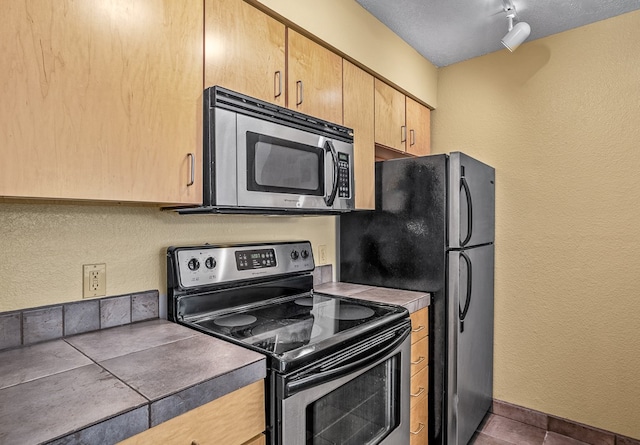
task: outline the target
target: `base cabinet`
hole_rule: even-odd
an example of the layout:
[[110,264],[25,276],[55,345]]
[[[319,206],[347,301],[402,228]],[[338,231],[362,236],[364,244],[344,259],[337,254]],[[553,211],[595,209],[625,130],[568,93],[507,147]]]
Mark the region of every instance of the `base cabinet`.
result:
[[410,395],[411,399],[410,424],[410,445],[428,445],[428,373],[429,369],[428,364],[428,308],[424,308],[411,314],[412,327],[411,342],[411,388]]
[[169,420],[146,431],[121,442],[120,445],[142,445],[149,444],[180,445],[190,444],[205,445],[255,445],[264,444],[265,414],[264,381],[259,381],[233,392],[184,414]]

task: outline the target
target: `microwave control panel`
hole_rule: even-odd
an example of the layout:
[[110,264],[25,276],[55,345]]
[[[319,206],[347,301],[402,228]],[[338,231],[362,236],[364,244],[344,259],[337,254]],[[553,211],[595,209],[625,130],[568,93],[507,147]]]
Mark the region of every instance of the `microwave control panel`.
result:
[[349,156],[348,154],[344,153],[338,153],[338,198],[348,198],[351,196],[350,183]]

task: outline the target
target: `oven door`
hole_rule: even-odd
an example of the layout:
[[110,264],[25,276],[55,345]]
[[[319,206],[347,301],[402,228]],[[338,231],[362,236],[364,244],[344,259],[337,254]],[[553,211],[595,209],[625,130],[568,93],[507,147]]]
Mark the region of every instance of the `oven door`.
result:
[[[279,421],[280,444],[302,444],[405,445],[409,443],[410,401],[410,325],[406,325],[390,337],[367,340],[369,344],[362,344],[344,351],[312,366],[313,373],[304,372],[283,378],[280,394],[285,396],[280,403]],[[352,361],[348,360],[350,355],[356,358]]]
[[[237,114],[237,181],[238,205],[245,207],[287,208],[296,209],[329,210],[345,206],[339,203],[339,177],[339,157],[353,148],[351,144],[327,138],[311,132],[248,116]],[[352,154],[347,154],[348,158],[353,159]]]

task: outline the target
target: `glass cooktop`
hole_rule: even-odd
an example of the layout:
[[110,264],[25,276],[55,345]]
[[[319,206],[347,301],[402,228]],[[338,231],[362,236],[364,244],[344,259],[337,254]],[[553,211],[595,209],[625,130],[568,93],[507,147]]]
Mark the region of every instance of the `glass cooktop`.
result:
[[402,314],[406,309],[393,306],[320,294],[307,293],[278,300],[267,304],[232,312],[228,312],[194,323],[203,330],[237,341],[273,355],[279,355],[302,348],[311,346],[319,350],[323,342],[340,336],[346,338],[370,327],[394,314]]

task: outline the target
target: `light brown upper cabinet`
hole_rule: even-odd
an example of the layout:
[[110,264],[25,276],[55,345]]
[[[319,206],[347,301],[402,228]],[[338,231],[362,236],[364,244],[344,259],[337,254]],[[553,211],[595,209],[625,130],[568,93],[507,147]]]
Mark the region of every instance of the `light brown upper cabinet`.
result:
[[344,126],[354,129],[354,174],[356,179],[355,188],[355,205],[357,209],[375,209],[375,169],[374,162],[375,158],[374,125],[374,77],[345,59],[343,65],[344,101]]
[[342,58],[336,54],[293,30],[289,28],[287,37],[288,51],[288,108],[332,122],[340,124],[343,120],[342,111]]
[[408,130],[406,145],[406,152],[416,156],[428,155],[430,152],[430,110],[426,107],[409,97],[406,97],[406,123]]
[[203,79],[202,45],[203,11],[202,2],[197,0],[174,2],[147,0],[124,2],[96,2],[87,0],[50,2],[15,0],[3,4],[0,38],[0,171],[0,196],[15,197],[148,202],[170,204],[193,204],[201,202],[202,91]]
[[205,0],[205,87],[219,85],[274,104],[285,106],[285,25],[242,0]]
[[429,154],[430,150],[430,110],[421,104],[380,80],[376,78],[375,83],[375,143],[392,149],[418,156]]

